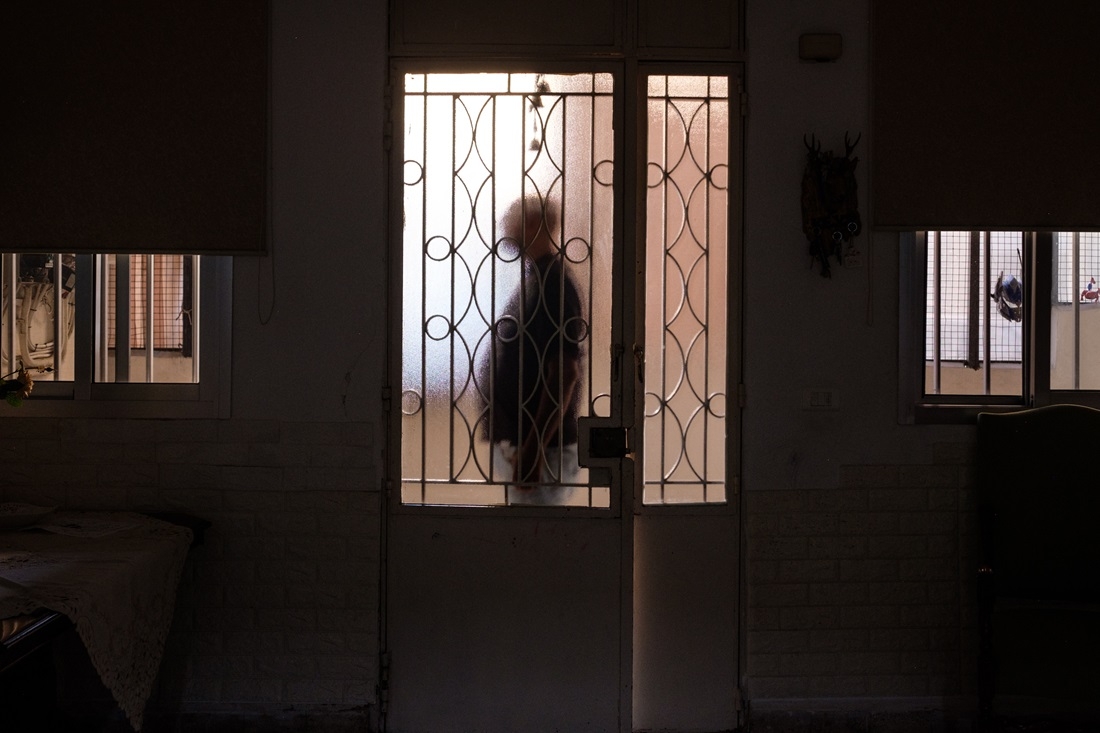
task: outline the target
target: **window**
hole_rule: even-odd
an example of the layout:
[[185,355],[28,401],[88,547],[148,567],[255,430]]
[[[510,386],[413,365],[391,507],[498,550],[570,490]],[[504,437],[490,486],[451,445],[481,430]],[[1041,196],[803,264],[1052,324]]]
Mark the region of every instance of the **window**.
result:
[[965,418],[977,409],[1048,404],[1053,402],[1100,403],[1100,374],[1100,232],[930,231],[902,236],[903,258],[902,305],[902,419]]
[[228,284],[229,258],[178,254],[135,255],[50,253],[0,254],[2,304],[0,308],[0,368],[7,375],[25,368],[35,381],[33,396],[20,410],[35,414],[66,414],[154,416],[217,416],[219,397],[215,365],[219,353],[229,353],[222,342],[229,330],[217,328],[216,319],[223,318],[229,305],[223,291]]

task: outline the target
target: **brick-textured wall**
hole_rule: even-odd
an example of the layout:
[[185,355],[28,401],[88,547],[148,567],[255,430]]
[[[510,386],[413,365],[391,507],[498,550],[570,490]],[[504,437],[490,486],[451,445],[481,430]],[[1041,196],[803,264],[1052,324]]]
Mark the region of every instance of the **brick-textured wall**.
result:
[[[377,678],[380,466],[375,425],[367,423],[312,423],[226,420],[73,420],[23,418],[0,420],[0,499],[81,508],[185,511],[213,522],[203,545],[191,550],[159,685],[151,711],[278,712],[364,708],[374,704]],[[748,491],[745,519],[747,546],[747,691],[750,699],[841,697],[940,697],[973,694],[975,645],[973,590],[974,520],[971,445],[942,444],[927,465],[844,465],[836,488]]]
[[377,673],[380,455],[373,424],[219,420],[73,420],[21,418],[0,420],[0,457],[4,461],[0,499],[75,508],[180,511],[211,521],[204,545],[192,549],[181,585],[172,633],[151,712],[211,710],[249,712],[367,707],[374,702]]
[[975,523],[970,445],[944,444],[935,447],[932,463],[921,465],[849,465],[841,467],[837,487],[773,491],[751,491],[747,497],[746,524],[748,589],[747,673],[750,698],[907,697],[950,697],[974,694],[975,638],[973,567]]

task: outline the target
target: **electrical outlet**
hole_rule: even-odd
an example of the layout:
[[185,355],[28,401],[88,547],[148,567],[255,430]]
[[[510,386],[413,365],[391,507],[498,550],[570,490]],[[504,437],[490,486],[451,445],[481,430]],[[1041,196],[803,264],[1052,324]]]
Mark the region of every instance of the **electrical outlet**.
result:
[[833,389],[814,388],[804,390],[803,399],[803,409],[814,410],[839,410],[839,398],[838,391]]

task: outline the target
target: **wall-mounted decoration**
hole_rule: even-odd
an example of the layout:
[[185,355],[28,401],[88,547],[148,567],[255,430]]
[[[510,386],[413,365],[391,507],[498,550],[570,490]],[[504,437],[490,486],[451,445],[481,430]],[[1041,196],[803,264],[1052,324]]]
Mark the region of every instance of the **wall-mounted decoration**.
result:
[[836,257],[838,262],[843,262],[844,245],[854,249],[852,239],[860,233],[862,226],[858,210],[857,187],[854,172],[859,159],[851,156],[862,135],[858,135],[853,142],[845,132],[845,155],[837,156],[831,151],[821,151],[821,142],[811,135],[810,139],[802,138],[808,153],[802,181],[801,195],[803,230],[808,240],[811,263],[818,262],[822,276],[831,277],[830,257]]

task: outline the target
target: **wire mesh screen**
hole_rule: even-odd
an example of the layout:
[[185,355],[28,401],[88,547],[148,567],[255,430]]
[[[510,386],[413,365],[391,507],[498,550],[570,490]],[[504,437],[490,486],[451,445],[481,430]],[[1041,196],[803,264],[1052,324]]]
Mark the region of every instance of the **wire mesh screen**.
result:
[[[939,361],[959,362],[976,369],[984,358],[987,321],[990,345],[990,362],[1020,362],[1022,355],[1022,322],[1014,319],[1019,313],[1006,310],[1014,305],[1018,286],[1022,301],[1022,232],[948,232],[929,232],[927,269],[925,358],[931,360],[936,357],[935,323],[939,323]],[[939,274],[938,288],[936,279],[937,270]]]
[[[1055,263],[1056,303],[1071,303],[1077,300],[1083,303],[1100,303],[1100,233],[1096,232],[1056,232],[1054,240],[1056,254]],[[1074,258],[1075,249],[1077,253],[1075,269]]]
[[1054,236],[1053,268],[1054,284],[1050,313],[1051,323],[1051,359],[1050,382],[1052,390],[1100,390],[1100,273],[1100,232],[1057,232]]
[[729,127],[728,78],[695,76],[653,76],[649,78],[648,117],[646,279],[645,463],[643,501],[648,504],[717,503],[725,501],[726,338]]
[[[130,317],[129,329],[131,349],[144,349],[148,340],[147,327],[150,299],[148,269],[149,259],[153,261],[152,293],[153,349],[168,350],[179,350],[183,348],[185,312],[190,310],[190,305],[184,302],[184,255],[130,255],[129,299]],[[116,305],[117,271],[112,262],[108,267],[107,282],[108,348],[114,348],[116,343]]]
[[577,465],[577,418],[583,415],[610,415],[610,336],[613,199],[613,92],[610,74],[407,74],[404,78],[402,422],[402,502],[453,505],[549,504],[609,507],[608,489],[589,485],[587,472]]

